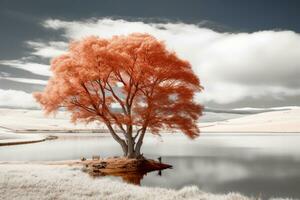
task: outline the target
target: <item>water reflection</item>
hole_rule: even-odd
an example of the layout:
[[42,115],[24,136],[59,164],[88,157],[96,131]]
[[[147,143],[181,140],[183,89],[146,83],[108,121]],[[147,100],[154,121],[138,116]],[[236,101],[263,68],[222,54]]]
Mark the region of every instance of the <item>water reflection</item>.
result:
[[99,177],[108,176],[112,176],[121,178],[124,182],[132,184],[141,186],[142,179],[143,179],[145,175],[146,177],[148,173],[153,173],[157,172],[157,173],[160,177],[162,174],[162,170],[155,170],[157,171],[147,172],[133,172],[119,173],[115,173],[111,174],[100,172],[90,174],[91,176],[95,178]]
[[157,172],[158,176],[162,176],[162,171],[168,169],[172,169],[172,166],[166,163],[161,163],[161,158],[159,156],[158,161],[151,159],[140,159],[136,160],[132,159],[114,158],[110,158],[102,160],[97,160],[89,161],[85,162],[82,170],[90,175],[90,176],[95,177],[112,176],[121,178],[125,182],[136,185],[140,185],[143,178],[149,173]]
[[196,185],[203,190],[215,193],[227,193],[233,191],[237,191],[247,195],[256,197],[261,194],[262,198],[277,197],[288,197],[299,198],[300,196],[299,186],[300,182],[300,162],[290,157],[286,158],[264,157],[255,158],[255,157],[250,158],[210,157],[165,157],[164,161],[174,165],[174,170],[166,170],[161,178],[154,175],[149,174],[150,177],[144,179],[142,184],[148,186],[169,187],[179,189],[187,185]]
[[[126,174],[122,176],[115,176],[114,178],[141,185],[172,188],[178,189],[188,185],[196,185],[204,191],[217,193],[240,192],[246,195],[257,197],[261,194],[263,199],[276,196],[296,198],[300,198],[300,192],[299,188],[300,182],[300,138],[298,134],[281,136],[275,135],[266,135],[225,135],[203,136],[196,140],[192,141],[184,137],[177,136],[173,137],[163,137],[162,141],[152,137],[146,138],[143,148],[144,155],[148,158],[155,158],[162,156],[163,162],[173,165],[173,169],[163,171],[162,177],[156,172],[141,174]],[[120,155],[121,153],[119,146],[110,137],[78,136],[74,135],[74,137],[61,139],[39,143],[15,146],[0,147],[0,160],[22,160],[26,161],[43,160],[54,160],[77,159],[81,157],[85,157],[89,158],[93,155],[99,155],[102,157]]]

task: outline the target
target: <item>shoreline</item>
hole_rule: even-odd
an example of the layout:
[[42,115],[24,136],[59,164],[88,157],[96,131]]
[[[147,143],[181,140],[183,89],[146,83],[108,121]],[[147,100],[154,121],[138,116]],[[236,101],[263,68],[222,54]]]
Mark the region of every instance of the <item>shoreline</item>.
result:
[[[49,140],[55,140],[61,137],[70,137],[74,136],[83,137],[109,137],[109,134],[102,135],[101,133],[93,133],[89,132],[85,133],[80,132],[63,132],[57,133],[49,132],[49,134],[46,132],[42,133],[38,132],[29,134],[30,133],[21,133],[17,132],[11,133],[7,133],[4,134],[0,132],[0,138],[3,137],[0,140],[0,147],[5,146],[9,146],[27,144],[43,142]],[[255,136],[259,137],[262,136],[271,136],[269,137],[278,136],[300,136],[300,132],[283,132],[285,133],[279,132],[271,132],[243,131],[202,131],[199,136],[199,138],[204,137],[232,136],[246,137]],[[162,137],[168,136],[173,137],[184,136],[179,133],[174,133],[166,132]],[[10,137],[5,138],[7,134],[16,138],[13,139]],[[152,135],[146,136],[151,137]],[[27,137],[20,137],[25,136]]]
[[47,140],[45,139],[37,140],[33,140],[25,141],[16,139],[18,140],[14,141],[3,141],[3,143],[0,139],[0,146],[8,146],[17,145],[28,144],[42,142]]
[[[56,118],[43,116],[42,111],[36,110],[23,110],[17,109],[13,110],[7,109],[0,109],[0,146],[15,145],[42,142],[46,140],[48,135],[63,135],[67,137],[70,135],[77,135],[85,134],[91,136],[110,136],[107,129],[101,124],[97,124],[93,123],[87,126],[79,123],[75,125],[71,124],[68,119],[68,113],[59,111]],[[291,135],[295,136],[300,135],[300,108],[294,108],[289,110],[278,110],[256,114],[220,121],[199,123],[200,131],[200,137],[215,136],[264,136],[268,135],[277,136]],[[168,131],[161,131],[162,135],[182,135],[177,131],[170,132]]]
[[47,137],[46,135],[38,134],[26,134],[20,134],[13,132],[10,131],[6,129],[0,128],[0,146],[18,145],[23,144],[35,143],[44,141],[48,138]]

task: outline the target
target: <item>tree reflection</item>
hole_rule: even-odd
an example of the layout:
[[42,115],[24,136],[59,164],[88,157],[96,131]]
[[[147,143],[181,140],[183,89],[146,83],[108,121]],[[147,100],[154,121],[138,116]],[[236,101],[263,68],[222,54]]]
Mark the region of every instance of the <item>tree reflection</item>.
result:
[[[122,178],[123,181],[130,184],[139,185],[140,187],[142,179],[149,173],[155,171],[151,170],[153,171],[134,172],[130,172],[114,173],[105,173],[101,172],[89,174],[94,177],[112,176],[118,177]],[[162,176],[162,170],[155,170],[159,176]]]

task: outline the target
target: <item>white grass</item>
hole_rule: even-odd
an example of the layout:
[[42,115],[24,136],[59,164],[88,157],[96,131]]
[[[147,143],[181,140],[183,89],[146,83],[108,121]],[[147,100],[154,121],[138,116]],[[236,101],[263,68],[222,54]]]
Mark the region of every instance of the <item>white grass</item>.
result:
[[77,200],[86,199],[115,200],[166,200],[201,200],[244,200],[257,199],[255,198],[250,198],[237,193],[217,194],[205,193],[195,186],[187,186],[179,190],[167,189],[161,188],[141,187],[124,183],[117,181],[113,181],[107,178],[97,178],[95,179],[90,177],[78,168],[61,165],[26,164],[25,164],[1,164],[0,165],[0,200],[27,200],[34,199],[45,200],[52,199]]
[[37,199],[41,200],[48,199],[70,199],[75,200],[83,199],[120,200],[135,199],[152,200],[156,199],[163,200],[199,199],[204,200],[248,200],[249,198],[237,193],[232,193],[221,195],[216,195],[207,193],[200,191],[198,187],[194,186],[188,186],[178,190],[167,189],[159,188],[141,187],[115,181],[113,181],[107,178],[100,178],[94,179],[85,174],[79,170],[81,169],[64,166],[33,164],[0,164],[0,199],[5,200],[10,200]]

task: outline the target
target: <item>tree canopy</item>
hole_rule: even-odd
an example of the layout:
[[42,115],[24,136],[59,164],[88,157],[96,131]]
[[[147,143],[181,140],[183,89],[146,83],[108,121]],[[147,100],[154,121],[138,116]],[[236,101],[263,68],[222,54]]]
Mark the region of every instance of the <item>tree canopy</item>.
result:
[[[122,147],[125,156],[132,157],[139,156],[144,136],[147,131],[153,134],[157,134],[162,130],[179,130],[191,138],[198,136],[197,120],[201,116],[202,106],[194,101],[194,95],[202,90],[199,79],[194,73],[189,62],[181,59],[175,53],[168,50],[163,42],[148,34],[135,33],[125,36],[114,36],[108,39],[92,36],[79,40],[74,41],[70,43],[68,52],[51,60],[51,69],[53,73],[44,91],[33,95],[47,113],[53,113],[62,107],[71,112],[73,122],[79,121],[88,123],[94,121],[99,121],[105,124],[113,137]],[[114,130],[115,125],[118,130]]]

